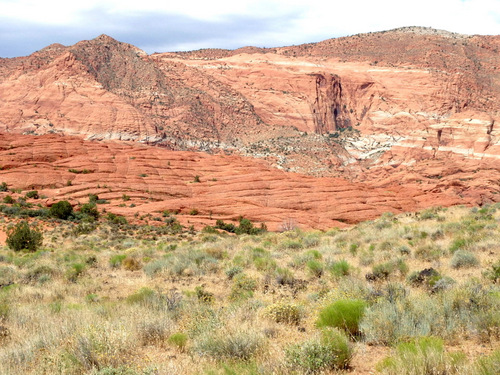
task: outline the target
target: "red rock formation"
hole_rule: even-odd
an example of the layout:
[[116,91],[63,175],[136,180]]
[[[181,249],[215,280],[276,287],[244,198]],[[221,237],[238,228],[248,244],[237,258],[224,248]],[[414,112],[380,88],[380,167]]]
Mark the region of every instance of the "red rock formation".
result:
[[[110,202],[99,206],[106,211],[124,215],[133,221],[142,216],[161,217],[163,211],[179,212],[177,216],[183,225],[214,225],[216,220],[236,221],[241,215],[257,223],[265,222],[271,230],[279,230],[282,224],[291,220],[303,228],[326,229],[375,218],[386,212],[397,213],[421,209],[431,204],[449,205],[470,202],[445,189],[438,191],[439,182],[401,186],[393,183],[378,187],[363,183],[354,183],[338,178],[316,178],[295,173],[287,173],[270,167],[264,162],[232,155],[209,155],[205,153],[170,151],[159,148],[131,143],[103,141],[87,141],[74,137],[55,135],[39,136],[0,134],[0,181],[6,182],[9,188],[28,190],[38,190],[43,202],[48,205],[65,198],[75,205],[86,203],[90,192]],[[195,209],[199,212],[195,215],[190,214]],[[10,193],[0,193],[1,198]],[[124,193],[130,200],[123,200]]]
[[[230,216],[246,213],[254,219],[276,225],[289,215],[306,226],[324,228],[340,221],[351,222],[374,217],[384,211],[410,210],[433,205],[464,203],[478,204],[499,201],[500,132],[498,128],[500,101],[500,36],[467,36],[423,28],[406,28],[380,33],[365,34],[300,46],[266,49],[248,47],[233,51],[213,50],[147,55],[135,47],[103,36],[68,47],[52,45],[28,57],[0,60],[0,128],[11,146],[11,133],[76,135],[87,139],[133,141],[158,146],[147,152],[155,156],[154,168],[171,154],[158,149],[203,151],[255,157],[281,169],[319,177],[335,177],[339,180],[317,180],[301,175],[295,179],[265,168],[263,164],[226,156],[234,164],[233,173],[242,173],[243,180],[230,188],[244,192],[249,189],[273,202],[268,211],[266,204],[221,198],[230,193],[221,184],[189,186],[191,193],[181,193],[187,186],[179,186],[169,177],[168,182],[158,178],[146,184],[129,173],[130,162],[120,165],[92,163],[86,166],[96,173],[74,176],[50,166],[50,184],[60,186],[60,194],[45,187],[47,196],[79,198],[65,184],[70,177],[92,181],[97,176],[104,181],[122,181],[115,191],[127,184],[119,175],[128,176],[137,192],[173,183],[172,194],[178,198],[172,206],[183,209],[195,203],[201,209]],[[95,151],[76,151],[59,140],[45,152],[37,145],[37,163],[61,160],[63,149],[72,162],[88,163],[88,152],[105,153],[99,144],[71,140],[72,146]],[[19,176],[32,154],[25,147],[14,157],[2,159],[10,182],[17,184],[24,180]],[[195,160],[208,161],[201,155],[187,157],[198,168],[209,171]],[[97,173],[96,168],[110,168],[110,176]],[[34,177],[28,180],[33,185],[39,177],[30,169]],[[163,207],[173,203],[162,196]],[[219,166],[219,157],[209,161]],[[257,177],[262,174],[269,177],[263,181]],[[213,211],[214,206],[225,208],[221,211]],[[339,186],[339,190],[330,190],[332,185]]]

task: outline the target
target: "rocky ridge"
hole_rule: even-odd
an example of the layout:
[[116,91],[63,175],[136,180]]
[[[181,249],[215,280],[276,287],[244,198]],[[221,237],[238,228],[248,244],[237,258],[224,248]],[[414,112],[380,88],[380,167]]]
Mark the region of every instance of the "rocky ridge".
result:
[[[67,47],[55,44],[26,57],[0,60],[0,129],[7,154],[12,153],[12,134],[39,135],[59,134],[40,138],[48,151],[36,150],[50,160],[51,141],[56,149],[64,142],[101,153],[114,141],[140,143],[158,157],[166,160],[180,151],[202,151],[211,153],[210,162],[219,165],[217,159],[238,155],[254,158],[245,162],[245,169],[276,167],[284,171],[300,173],[282,183],[290,188],[266,187],[251,189],[256,196],[267,196],[267,202],[280,202],[287,195],[292,202],[299,198],[286,190],[300,190],[301,204],[288,203],[293,211],[268,220],[273,227],[290,217],[308,227],[325,228],[330,225],[375,217],[385,211],[401,212],[441,204],[485,204],[499,200],[499,182],[500,134],[498,126],[500,94],[500,36],[468,36],[426,28],[413,27],[328,40],[319,43],[268,49],[246,47],[234,51],[212,50],[148,55],[134,46],[119,42],[105,35]],[[215,183],[231,203],[227,205],[209,197],[218,194],[209,188],[197,205],[203,212],[215,212],[214,207],[221,205],[228,208],[220,215],[230,217],[248,214],[258,221],[266,221],[263,215],[272,215],[262,204],[256,206],[262,215],[253,215],[251,209],[233,198],[243,186],[232,186],[230,191]],[[370,198],[370,208],[335,200],[333,191],[318,196],[296,187],[294,177],[316,192],[316,183],[344,187],[343,194],[356,203],[359,191],[379,194],[381,199]],[[27,172],[15,156],[2,161],[2,178],[15,186],[30,187],[20,176]],[[202,192],[185,196],[181,194],[167,205],[151,204],[151,211],[184,206]],[[41,186],[49,198],[64,196],[46,187],[64,184],[68,176],[51,174],[51,184]],[[98,174],[100,181],[107,186],[119,176]],[[311,217],[312,202],[329,202]],[[102,151],[96,142],[78,142],[67,135],[104,142]],[[17,136],[20,142],[36,147],[28,138]],[[40,178],[38,169],[30,169],[34,181]],[[194,170],[200,167],[190,155],[189,160]],[[253,186],[252,178],[247,176],[244,185]],[[219,167],[235,171],[223,161]],[[181,192],[186,188],[168,180]],[[136,212],[111,206],[119,212]],[[392,192],[389,201],[382,191]],[[272,169],[265,170],[278,180]],[[256,186],[264,186],[254,177]],[[119,195],[119,187],[112,190]]]

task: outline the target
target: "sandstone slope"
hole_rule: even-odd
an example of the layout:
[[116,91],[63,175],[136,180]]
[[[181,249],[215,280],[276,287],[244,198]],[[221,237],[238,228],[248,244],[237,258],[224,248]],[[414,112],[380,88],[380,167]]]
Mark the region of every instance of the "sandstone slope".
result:
[[[52,45],[27,57],[0,60],[0,129],[6,142],[11,142],[10,134],[49,134],[72,135],[91,140],[111,140],[136,142],[148,147],[148,153],[167,160],[170,156],[159,149],[182,151],[204,151],[213,154],[238,155],[260,159],[267,164],[246,160],[248,170],[273,167],[286,171],[300,173],[296,179],[303,181],[302,189],[287,180],[283,187],[269,185],[259,194],[272,201],[285,200],[296,211],[294,217],[311,227],[325,227],[337,220],[352,222],[388,211],[410,210],[434,205],[462,203],[483,204],[500,200],[500,131],[498,126],[500,102],[500,36],[468,36],[424,28],[404,28],[378,33],[364,34],[298,46],[267,49],[248,47],[233,51],[213,50],[147,55],[137,48],[103,35],[93,40],[80,42],[72,46]],[[216,183],[222,194],[212,189],[172,194],[185,202],[206,195],[193,203],[214,213],[216,205],[233,206],[236,202],[222,203],[217,199],[230,193]],[[243,166],[239,169],[223,162],[228,174],[246,176],[241,184],[230,189],[262,189],[261,172],[245,174]],[[332,186],[348,186],[342,193],[347,200],[340,202],[327,195],[318,197],[316,185],[323,194]],[[377,208],[356,207],[357,200],[367,191],[376,195],[361,204],[377,202]],[[100,144],[83,142],[74,144],[86,154]],[[4,177],[14,184],[27,185],[19,173],[16,183],[11,172]],[[57,182],[53,176],[50,184],[65,185],[67,177],[60,174]],[[47,178],[38,176],[39,169],[30,169],[30,181]],[[308,217],[317,208],[304,200],[324,207],[331,215],[320,210]],[[52,146],[40,154],[52,161]],[[396,197],[389,205],[384,190]],[[271,215],[262,202],[256,209]],[[169,181],[180,192],[185,187]],[[275,225],[285,218],[268,219]],[[273,169],[265,169],[278,181]],[[46,196],[62,197],[57,191]],[[218,165],[220,156],[210,161]],[[123,175],[125,167],[116,167]],[[263,222],[261,214],[253,217]],[[209,157],[200,153],[201,160]]]
[[[199,228],[204,225],[214,225],[217,219],[236,222],[240,216],[268,225],[269,229],[278,230],[285,224],[308,228],[326,229],[375,218],[386,212],[415,211],[426,207],[432,202],[446,205],[470,203],[470,199],[456,197],[455,192],[439,191],[439,182],[401,186],[396,184],[382,187],[374,187],[364,183],[357,183],[338,178],[317,178],[300,174],[280,171],[270,167],[265,162],[233,155],[210,155],[205,153],[174,151],[132,143],[105,141],[86,141],[76,137],[56,135],[37,136],[3,134],[0,140],[0,180],[19,190],[13,197],[23,196],[28,190],[37,190],[42,198],[31,202],[49,205],[66,198],[77,208],[79,204],[88,203],[88,194],[94,194],[109,202],[98,206],[102,210],[124,215],[132,221],[160,219],[164,211],[176,212],[182,224]],[[0,193],[1,199],[11,193]]]

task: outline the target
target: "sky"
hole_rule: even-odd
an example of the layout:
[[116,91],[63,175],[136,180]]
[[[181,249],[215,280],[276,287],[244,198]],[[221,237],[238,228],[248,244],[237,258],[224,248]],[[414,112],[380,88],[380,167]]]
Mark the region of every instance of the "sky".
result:
[[0,57],[26,56],[53,43],[71,45],[81,40],[93,39],[101,34],[106,34],[120,41],[135,45],[148,53],[159,52],[194,50],[202,48],[222,48],[233,49],[245,46],[270,47],[294,45],[361,33],[381,31],[406,26],[423,26],[466,34],[500,35],[500,0],[420,0],[416,1],[398,0],[309,0],[305,1],[293,0],[212,0],[208,1],[182,0],[12,0],[0,0]]

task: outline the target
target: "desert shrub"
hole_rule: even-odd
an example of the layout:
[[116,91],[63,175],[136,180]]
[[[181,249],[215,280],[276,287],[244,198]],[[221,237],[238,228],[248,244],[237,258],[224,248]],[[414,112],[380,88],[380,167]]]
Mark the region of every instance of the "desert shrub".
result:
[[260,257],[254,257],[253,261],[255,268],[260,271],[270,271],[274,270],[277,266],[277,265],[276,261],[269,256],[264,256]]
[[335,327],[343,330],[349,335],[354,336],[359,334],[359,324],[364,314],[367,305],[365,301],[358,299],[342,299],[336,301],[325,307],[319,312],[319,316],[316,325],[319,327]]
[[372,269],[372,273],[365,274],[366,279],[370,281],[385,280],[387,279],[397,270],[401,276],[405,276],[407,273],[409,268],[403,259],[399,259],[391,261],[375,265]]
[[8,184],[7,186],[6,182],[2,182],[0,185],[0,192],[7,192],[8,190]]
[[167,268],[168,264],[168,260],[166,259],[157,259],[159,260],[154,260],[144,265],[143,269],[146,275],[150,277],[154,277],[155,275],[160,273]]
[[469,268],[477,266],[479,263],[479,261],[476,256],[472,253],[468,252],[464,250],[457,250],[453,255],[450,262],[451,267],[456,269],[463,268]]
[[324,266],[323,263],[317,260],[313,259],[310,259],[306,264],[306,266],[310,274],[315,277],[320,278],[323,274],[324,270]]
[[445,255],[443,249],[437,244],[433,243],[431,244],[425,244],[418,247],[417,248],[414,252],[415,257],[419,259],[426,260],[438,260],[441,256]]
[[196,338],[193,348],[194,352],[201,356],[208,356],[217,360],[230,359],[248,360],[257,354],[264,344],[263,336],[255,332],[247,331],[226,332],[219,330],[214,330],[207,332]]
[[491,264],[491,269],[486,270],[483,274],[484,277],[490,280],[494,283],[498,283],[500,280],[500,260],[492,265]]
[[177,332],[169,336],[168,340],[168,343],[180,350],[183,351],[185,350],[187,344],[188,338],[187,334],[181,332]]
[[295,281],[296,281],[295,277],[293,273],[290,269],[286,268],[277,268],[275,271],[275,278],[276,282],[280,285],[290,285],[290,286],[294,285]]
[[295,324],[295,325],[299,324],[303,316],[303,311],[301,307],[296,304],[284,302],[282,301],[268,306],[263,313],[266,317],[278,323]]
[[384,280],[388,278],[392,273],[395,269],[395,266],[393,262],[388,262],[384,263],[375,265],[372,269],[372,273],[366,275],[366,279],[371,281],[380,280]]
[[290,239],[289,239],[280,243],[279,248],[282,249],[287,249],[296,250],[301,249],[303,248],[303,244],[301,241]]
[[222,362],[220,361],[206,369],[205,375],[261,375],[263,372],[262,366],[258,365],[254,359],[249,361],[236,361]]
[[141,262],[135,258],[127,256],[121,263],[121,264],[125,270],[134,271],[140,270],[142,267]]
[[441,275],[438,277],[429,279],[428,283],[428,287],[431,293],[441,292],[442,291],[450,289],[456,282],[451,278],[447,276],[441,276]]
[[3,292],[4,293],[0,293],[0,323],[1,323],[7,319],[9,315],[10,309],[10,302],[9,297],[7,293]]
[[123,216],[114,214],[112,213],[108,213],[106,217],[107,221],[111,224],[118,225],[127,225],[128,223],[127,219]]
[[500,303],[495,292],[482,287],[476,284],[470,284],[446,289],[441,292],[430,295],[420,294],[409,294],[398,299],[380,298],[366,310],[360,328],[368,342],[388,344],[423,336],[437,336],[445,338],[453,338],[465,332],[487,339],[500,334],[496,328],[500,322],[500,315],[497,311],[500,307]]
[[81,263],[75,263],[71,265],[71,267],[67,270],[66,275],[67,279],[72,282],[76,282],[79,277],[84,273],[85,269],[85,264]]
[[49,212],[51,216],[64,220],[65,220],[69,219],[72,215],[73,211],[73,207],[72,206],[69,202],[64,200],[65,201],[60,201],[56,203],[51,206]]
[[231,291],[230,298],[232,300],[236,300],[249,298],[253,296],[253,292],[257,289],[257,281],[243,273],[240,273],[233,278],[233,283],[231,287]]
[[112,255],[110,258],[109,265],[110,263],[111,268],[117,268],[121,267],[122,263],[127,257],[127,255],[123,254],[115,254],[117,255]]
[[127,302],[133,304],[148,305],[155,296],[155,291],[149,288],[145,287],[143,287],[136,292],[131,295],[127,297]]
[[306,248],[317,246],[320,244],[320,237],[316,234],[311,234],[309,235],[308,235],[303,238],[303,243]]
[[11,204],[15,203],[15,202],[14,198],[10,195],[8,195],[3,198],[3,203],[7,204]]
[[213,303],[215,300],[214,294],[210,292],[205,290],[203,286],[199,286],[195,287],[195,293],[197,298],[200,302],[207,303]]
[[236,228],[235,233],[238,234],[249,234],[253,235],[262,233],[267,231],[267,228],[263,222],[260,227],[261,228],[254,227],[253,223],[249,220],[244,218],[241,218],[239,222],[239,226]]
[[82,219],[90,220],[93,221],[98,219],[100,215],[98,211],[95,203],[88,203],[83,205],[82,205],[79,212],[81,216]]
[[162,345],[166,341],[170,334],[172,328],[172,324],[170,320],[163,317],[159,317],[140,321],[137,325],[136,329],[138,337],[140,341],[143,346],[152,345]]
[[464,238],[460,237],[453,240],[449,247],[449,251],[453,254],[454,253],[458,250],[464,250],[468,245],[468,241]]
[[347,337],[341,331],[334,329],[326,329],[317,337],[298,345],[294,345],[288,348],[285,353],[287,365],[294,370],[299,369],[300,373],[311,374],[317,373],[326,370],[333,370],[344,369],[349,367],[353,352],[352,348]]
[[226,231],[230,233],[235,233],[236,229],[236,227],[234,224],[230,223],[226,223],[222,220],[218,219],[216,222],[215,228],[220,229]]
[[[1,285],[3,289],[10,285],[14,284],[14,283],[17,278],[17,273],[15,268],[10,266],[0,266],[0,285]],[[8,258],[4,258],[3,256],[0,256],[0,262],[4,262],[8,261]]]
[[238,227],[231,223],[226,223],[222,220],[217,220],[216,223],[215,228],[223,230],[231,233],[242,234],[249,234],[251,235],[263,233],[267,231],[267,228],[263,222],[260,227],[261,228],[254,227],[253,223],[249,220],[244,218],[240,218]]
[[120,366],[116,367],[110,366],[112,367],[104,367],[99,369],[95,369],[87,375],[153,375],[156,371],[153,369],[155,368],[142,370],[141,371],[131,368],[127,366]]
[[442,375],[463,374],[465,369],[466,361],[465,355],[459,352],[455,353],[446,353],[444,349],[444,345],[441,339],[433,337],[423,337],[411,342],[399,344],[395,350],[395,354],[385,359],[377,365],[377,370],[383,374],[392,375]]
[[29,283],[32,282],[39,282],[41,283],[46,281],[52,277],[53,276],[57,274],[56,270],[46,265],[40,265],[33,269],[28,271],[24,276],[24,280]]
[[235,266],[228,268],[225,272],[226,276],[231,280],[238,274],[242,273],[243,272],[243,268],[239,266]]
[[97,224],[96,223],[92,223],[84,222],[85,223],[80,223],[74,227],[71,233],[74,236],[78,236],[84,234],[88,234],[92,232],[97,228]]
[[329,270],[331,274],[334,278],[339,278],[344,276],[348,276],[351,272],[352,268],[350,264],[345,260],[341,260],[336,262],[335,262],[328,267]]
[[420,285],[430,286],[432,280],[442,278],[438,271],[431,267],[420,271],[414,271],[407,277],[407,281],[411,284],[415,286],[422,286]]
[[27,192],[25,195],[26,198],[39,199],[39,196],[38,191],[34,190]]
[[496,350],[488,356],[483,357],[478,359],[474,365],[474,370],[473,375],[494,375],[498,374],[498,370],[500,369],[500,350]]
[[41,232],[36,228],[31,228],[26,221],[22,221],[7,230],[7,236],[6,243],[9,248],[15,251],[20,251],[25,249],[32,252],[36,251],[43,243],[43,236]]

